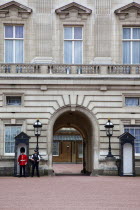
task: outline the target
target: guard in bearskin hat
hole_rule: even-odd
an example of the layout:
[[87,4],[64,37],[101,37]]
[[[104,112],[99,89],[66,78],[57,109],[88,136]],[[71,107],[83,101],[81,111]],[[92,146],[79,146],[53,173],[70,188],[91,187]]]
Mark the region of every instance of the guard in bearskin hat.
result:
[[23,147],[22,146],[20,150],[21,154],[20,156],[19,154],[18,161],[18,162],[20,166],[20,177],[22,177],[22,172],[23,170],[23,175],[25,178],[25,166],[27,165],[28,159],[27,155],[23,154],[25,153],[25,148]]

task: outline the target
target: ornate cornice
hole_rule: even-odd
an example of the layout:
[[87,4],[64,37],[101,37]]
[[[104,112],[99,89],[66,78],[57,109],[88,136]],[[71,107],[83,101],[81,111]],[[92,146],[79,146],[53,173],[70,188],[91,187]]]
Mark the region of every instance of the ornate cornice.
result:
[[27,17],[31,14],[32,10],[31,8],[30,10],[30,8],[15,1],[10,1],[12,2],[9,2],[0,6],[0,18],[11,17],[16,17],[14,16],[18,17],[17,16],[22,18],[24,19],[29,18]]
[[56,14],[58,14],[59,15],[61,19],[69,18],[71,13],[77,13],[78,16],[76,17],[81,17],[81,19],[87,19],[87,16],[91,14],[92,12],[92,10],[85,7],[77,3],[73,2],[71,3],[66,5],[55,10]]
[[120,20],[123,20],[127,18],[131,18],[131,21],[133,18],[133,20],[140,16],[140,4],[133,2],[120,8],[114,11],[115,14],[118,15]]

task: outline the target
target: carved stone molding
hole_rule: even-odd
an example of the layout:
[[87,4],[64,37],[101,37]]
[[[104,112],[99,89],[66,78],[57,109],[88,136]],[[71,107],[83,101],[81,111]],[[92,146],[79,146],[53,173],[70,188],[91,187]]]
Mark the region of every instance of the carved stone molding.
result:
[[115,14],[118,15],[118,16],[120,20],[124,20],[129,19],[129,21],[134,21],[138,18],[140,18],[140,4],[133,2],[120,8],[116,10],[115,9]]
[[60,18],[60,19],[64,19],[68,18],[73,19],[79,19],[86,20],[88,16],[92,13],[92,10],[85,7],[81,5],[74,2],[71,3],[66,5],[55,10],[56,14],[58,14]]
[[27,19],[30,14],[31,14],[32,10],[31,8],[30,10],[30,8],[23,5],[15,1],[10,1],[12,2],[9,2],[0,6],[0,18],[13,17],[13,18],[17,17],[21,17],[23,19]]

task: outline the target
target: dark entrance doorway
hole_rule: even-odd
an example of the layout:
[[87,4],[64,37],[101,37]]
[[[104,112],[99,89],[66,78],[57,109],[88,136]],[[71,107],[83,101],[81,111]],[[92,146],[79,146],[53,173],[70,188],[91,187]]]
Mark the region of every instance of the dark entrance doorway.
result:
[[72,128],[60,128],[55,134],[53,140],[53,162],[70,163],[82,163],[83,159],[83,139],[81,135],[76,129]]

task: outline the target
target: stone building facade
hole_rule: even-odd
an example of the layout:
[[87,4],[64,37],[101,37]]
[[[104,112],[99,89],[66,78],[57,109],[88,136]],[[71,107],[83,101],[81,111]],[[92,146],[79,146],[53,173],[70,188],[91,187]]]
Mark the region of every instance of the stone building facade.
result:
[[85,165],[86,171],[92,174],[117,174],[117,169],[115,165],[110,166],[105,158],[108,152],[108,138],[106,134],[104,126],[109,117],[114,125],[114,132],[111,139],[112,153],[117,159],[119,156],[119,140],[117,137],[125,131],[131,132],[136,138],[135,146],[136,172],[139,175],[140,143],[140,52],[140,6],[139,1],[133,2],[129,0],[81,0],[77,0],[73,2],[69,0],[20,0],[14,1],[0,0],[0,99],[0,175],[12,175],[14,164],[14,144],[13,137],[21,131],[30,136],[29,151],[30,156],[36,146],[36,138],[34,135],[33,125],[37,118],[43,124],[41,136],[39,139],[39,146],[42,159],[40,166],[41,174],[53,173],[52,151],[53,137],[57,130],[63,127],[71,127],[77,129],[84,139]]

